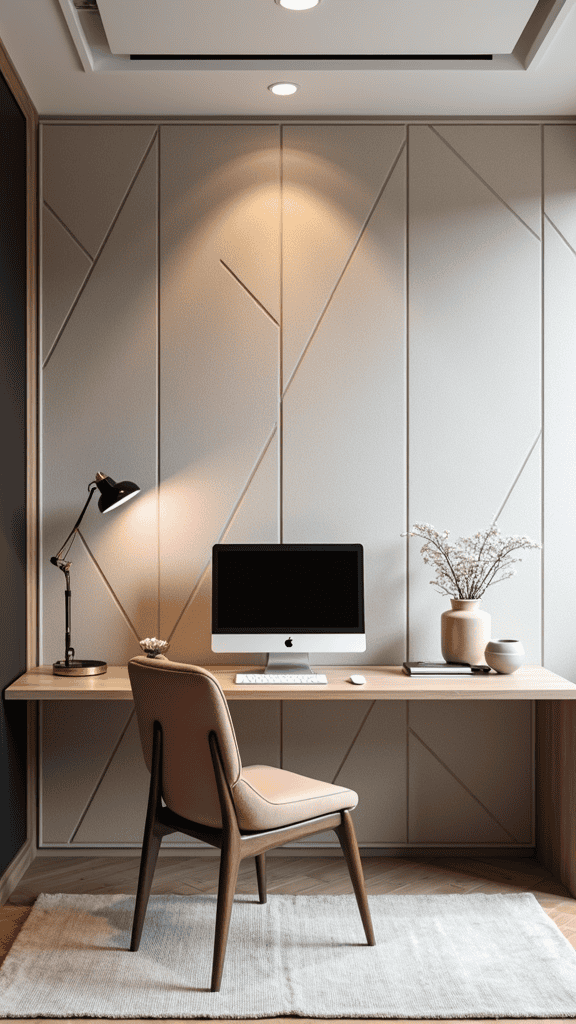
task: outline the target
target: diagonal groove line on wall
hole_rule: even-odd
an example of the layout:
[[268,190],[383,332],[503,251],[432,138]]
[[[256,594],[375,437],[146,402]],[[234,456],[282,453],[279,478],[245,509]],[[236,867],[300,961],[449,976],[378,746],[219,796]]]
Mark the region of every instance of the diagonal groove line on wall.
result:
[[282,396],[284,398],[300,367],[320,326],[336,292],[356,252],[386,188],[406,147],[406,140],[404,139],[381,188],[372,206],[340,274],[319,316],[308,340],[285,386]]
[[78,530],[78,535],[87,553],[103,582],[114,602],[138,641],[140,639],[136,630],[130,619],[97,561],[81,532]]
[[45,369],[56,348],[93,273],[98,263],[99,259],[118,220],[150,152],[158,136],[157,128],[140,162],[107,232],[94,258],[93,263],[88,272],[80,290],[75,298],[65,319],[42,365],[42,369]]
[[511,486],[506,495],[500,507],[494,517],[491,523],[496,523],[503,510],[512,494],[514,489],[517,484],[520,477],[542,435],[542,428],[540,428],[536,437],[523,461],[521,466],[513,481]]
[[87,814],[115,756],[124,737],[135,713],[135,708],[133,708],[130,713],[127,721],[122,729],[119,737],[92,791],[76,825],[71,834],[68,840],[68,844],[73,842]]
[[95,259],[88,251],[64,221],[44,198],[43,204],[46,208],[64,229],[69,236],[89,260],[92,265]]
[[432,748],[428,746],[425,742],[415,731],[412,727],[409,727],[409,731],[423,746],[442,766],[449,774],[472,798],[477,803],[478,803],[489,816],[509,837],[512,842],[520,844],[520,840],[515,837],[497,818],[489,809],[469,788],[449,767],[435,752]]
[[495,190],[475,169],[432,125],[428,125],[430,129],[442,142],[467,168],[503,206],[507,208],[522,225],[540,242],[540,237],[526,222]]
[[336,780],[355,744],[366,722],[376,703],[375,699],[371,703],[360,725],[347,749],[345,754],[332,780],[332,784],[335,784]]
[[279,323],[268,310],[264,305],[254,294],[231,268],[226,264],[224,260],[220,259],[220,263],[237,282],[241,287],[250,297],[254,302],[277,327],[280,327]]
[[550,218],[548,214],[544,213],[544,217],[546,220],[555,231],[568,248],[573,255],[576,256],[576,249],[571,245],[552,219]]
[[[277,424],[275,424],[268,438],[265,443],[262,451],[258,457],[255,464],[229,517],[215,543],[222,543],[229,531],[253,480],[263,460],[276,433],[277,428]],[[170,642],[178,626],[186,611],[195,598],[202,584],[211,563],[211,557],[209,557],[190,595],[184,605],[169,635],[168,640]]]

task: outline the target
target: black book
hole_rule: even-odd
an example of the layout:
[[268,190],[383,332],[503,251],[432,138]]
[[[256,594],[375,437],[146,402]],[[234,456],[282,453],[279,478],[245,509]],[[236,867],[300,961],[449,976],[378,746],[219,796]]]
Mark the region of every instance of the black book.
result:
[[488,665],[476,665],[456,663],[440,662],[436,663],[426,662],[403,662],[403,669],[404,673],[411,676],[441,676],[462,675],[485,674],[489,673],[490,669]]

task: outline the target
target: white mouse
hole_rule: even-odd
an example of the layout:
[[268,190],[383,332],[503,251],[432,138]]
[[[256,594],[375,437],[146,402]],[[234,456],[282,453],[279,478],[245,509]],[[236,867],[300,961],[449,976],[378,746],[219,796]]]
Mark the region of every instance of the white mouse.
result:
[[365,684],[366,680],[364,676],[358,674],[354,674],[349,677],[349,682],[357,685],[361,685]]

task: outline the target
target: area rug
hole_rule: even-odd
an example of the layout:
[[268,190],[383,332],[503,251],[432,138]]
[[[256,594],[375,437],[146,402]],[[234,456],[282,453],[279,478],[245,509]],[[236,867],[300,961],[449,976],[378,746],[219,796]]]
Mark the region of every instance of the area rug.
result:
[[532,894],[375,895],[369,898],[377,944],[368,948],[353,895],[272,896],[261,906],[255,896],[238,895],[234,901],[221,992],[209,992],[215,922],[216,896],[151,896],[139,952],[128,952],[135,897],[123,895],[42,895],[38,898],[0,972],[0,1013],[1,1017],[230,1018],[289,1016],[363,1018],[425,1018],[576,1017],[576,953]]

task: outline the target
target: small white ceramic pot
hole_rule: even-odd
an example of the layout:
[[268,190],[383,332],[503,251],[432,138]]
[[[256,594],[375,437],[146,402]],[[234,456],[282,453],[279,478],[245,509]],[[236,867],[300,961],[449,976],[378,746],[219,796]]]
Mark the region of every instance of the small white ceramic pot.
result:
[[522,644],[519,640],[501,639],[489,641],[485,649],[485,659],[487,664],[498,673],[505,674],[510,674],[514,672],[524,663],[525,657],[525,652]]

